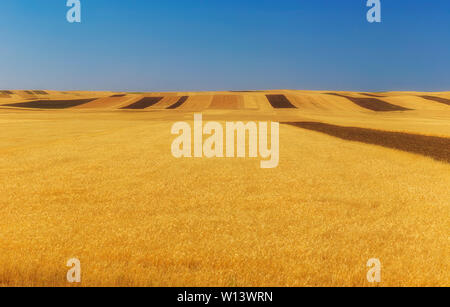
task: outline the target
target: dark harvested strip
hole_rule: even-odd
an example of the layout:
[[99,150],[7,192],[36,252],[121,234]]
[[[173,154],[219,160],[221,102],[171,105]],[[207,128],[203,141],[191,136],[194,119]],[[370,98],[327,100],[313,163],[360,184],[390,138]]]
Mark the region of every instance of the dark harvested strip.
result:
[[441,103],[448,105],[450,105],[450,100],[448,99],[443,98],[439,97],[431,96],[419,96],[422,98],[433,101]]
[[126,94],[118,94],[110,96],[112,98],[117,98],[126,96]]
[[261,92],[263,91],[251,90],[245,90],[241,91],[230,91],[228,92],[239,93],[256,93]]
[[392,104],[386,102],[376,98],[360,98],[352,97],[336,93],[327,93],[328,95],[332,95],[341,97],[346,98],[355,104],[363,108],[365,108],[370,110],[379,112],[398,111],[405,111],[412,110],[407,108],[406,108]]
[[37,100],[28,102],[11,104],[6,105],[4,106],[14,107],[27,108],[48,109],[64,109],[73,107],[81,105],[92,101],[96,99],[84,99],[82,100]]
[[380,98],[385,97],[385,96],[377,94],[369,93],[360,93],[358,94],[365,95],[371,97],[376,97]]
[[182,96],[176,103],[168,107],[167,109],[176,109],[183,105],[187,100],[190,97],[188,96]]
[[163,99],[163,97],[145,97],[143,98],[137,102],[125,107],[120,108],[122,109],[144,109],[154,105]]
[[34,95],[35,94],[31,91],[27,91],[29,90],[25,91],[24,92],[30,95]]
[[13,92],[8,90],[4,90],[0,91],[0,92],[6,95],[13,95]]
[[286,124],[306,129],[319,132],[346,140],[378,145],[389,148],[405,151],[430,157],[440,161],[450,163],[450,138],[430,136],[421,135],[397,132],[393,132],[355,127],[347,127],[339,126],[317,122],[294,122]]
[[44,91],[40,90],[35,90],[33,91],[35,94],[42,95],[48,95],[48,93]]
[[266,96],[270,103],[273,107],[278,109],[287,108],[296,108],[286,97],[285,95],[266,95]]

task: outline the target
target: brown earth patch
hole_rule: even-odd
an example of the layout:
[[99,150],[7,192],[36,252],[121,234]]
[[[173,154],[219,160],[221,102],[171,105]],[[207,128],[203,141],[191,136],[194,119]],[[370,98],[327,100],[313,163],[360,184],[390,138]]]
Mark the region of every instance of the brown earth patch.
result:
[[228,92],[237,93],[259,93],[264,91],[252,90],[244,90],[242,91],[230,91]]
[[213,96],[211,95],[192,95],[194,96],[189,96],[189,99],[178,108],[189,111],[202,111],[209,108],[210,105],[212,101]]
[[150,108],[155,109],[166,109],[176,103],[181,98],[178,96],[164,96],[164,98],[159,102]]
[[295,109],[296,107],[289,101],[285,95],[266,95],[267,98],[273,108],[280,109],[292,108]]
[[434,96],[418,96],[427,100],[428,100],[441,103],[448,105],[450,105],[450,99],[443,98]]
[[386,102],[376,98],[362,98],[352,97],[344,95],[337,93],[325,93],[327,94],[345,98],[349,100],[355,104],[363,108],[378,112],[401,111],[407,111],[412,110],[407,108],[406,108],[392,104]]
[[382,98],[386,96],[384,96],[379,94],[369,93],[360,93],[358,94],[363,95],[371,97]]
[[96,99],[88,103],[76,107],[74,108],[81,109],[100,109],[111,108],[115,108],[119,107],[123,105],[128,101],[128,97],[114,97],[110,96],[112,97],[105,97]]
[[398,132],[394,132],[364,128],[339,126],[317,122],[293,122],[288,124],[297,127],[322,133],[345,140],[377,145],[430,157],[436,160],[450,163],[450,138],[414,134]]
[[4,106],[23,108],[47,109],[64,109],[73,107],[88,103],[96,99],[82,99],[80,100],[37,100],[28,102],[11,104],[6,105]]
[[32,91],[34,94],[43,95],[48,95],[48,93],[44,91],[40,90],[36,90]]
[[180,97],[176,103],[168,107],[167,109],[176,109],[183,105],[187,100],[188,100],[189,96],[184,96]]
[[164,98],[162,97],[144,97],[138,101],[127,106],[120,108],[123,109],[145,109],[152,106],[156,104]]

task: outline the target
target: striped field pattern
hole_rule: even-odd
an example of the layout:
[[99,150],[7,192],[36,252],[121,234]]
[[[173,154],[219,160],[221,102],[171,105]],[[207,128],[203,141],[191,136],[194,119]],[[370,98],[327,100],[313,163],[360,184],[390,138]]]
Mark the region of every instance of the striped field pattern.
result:
[[[67,286],[67,259],[80,258],[82,269],[82,286],[347,286],[375,286],[367,282],[367,260],[378,257],[382,264],[382,286],[450,286],[449,236],[450,222],[450,92],[385,92],[381,93],[280,90],[200,92],[102,92],[4,89],[0,91],[0,286]],[[202,113],[204,122],[279,122],[279,166],[273,169],[260,169],[260,158],[174,158],[171,152],[173,123],[186,122],[192,127],[195,113]]]

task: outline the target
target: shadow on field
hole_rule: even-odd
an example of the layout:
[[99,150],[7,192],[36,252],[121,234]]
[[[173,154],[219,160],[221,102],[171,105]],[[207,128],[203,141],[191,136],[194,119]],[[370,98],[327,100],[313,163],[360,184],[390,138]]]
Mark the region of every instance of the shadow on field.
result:
[[412,110],[407,108],[406,108],[392,104],[386,102],[376,98],[360,98],[348,96],[337,93],[327,93],[325,94],[346,98],[355,104],[363,108],[378,112],[401,111],[407,111]]
[[285,123],[293,126],[322,133],[345,140],[377,145],[385,147],[404,151],[430,157],[436,160],[450,163],[450,138],[438,137],[413,134],[397,132],[393,132],[363,128],[338,126],[334,125],[317,122],[293,122],[289,123]]
[[88,103],[96,99],[82,99],[80,100],[36,100],[28,102],[11,104],[5,105],[3,106],[14,107],[25,108],[48,109],[64,109],[73,107]]
[[428,96],[420,96],[420,97],[425,99],[428,100],[441,103],[448,105],[450,105],[450,99],[440,98],[442,97]]

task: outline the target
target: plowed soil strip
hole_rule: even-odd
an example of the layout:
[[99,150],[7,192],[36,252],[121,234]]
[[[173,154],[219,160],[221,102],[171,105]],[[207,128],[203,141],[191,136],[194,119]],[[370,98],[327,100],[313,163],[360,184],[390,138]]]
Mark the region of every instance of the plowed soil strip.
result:
[[[123,105],[128,101],[126,97],[104,97],[95,100],[89,103],[84,104],[76,107],[74,108],[81,109],[100,109],[117,108]],[[132,103],[130,100],[130,104]]]
[[164,96],[164,98],[157,104],[151,107],[153,109],[166,109],[176,103],[180,98],[180,96]]
[[40,95],[48,95],[48,93],[44,91],[40,90],[34,90],[33,93]]
[[431,96],[419,96],[422,98],[436,102],[442,103],[448,105],[450,105],[450,99],[443,98],[439,97]]
[[336,93],[327,93],[328,95],[332,95],[340,97],[346,98],[355,104],[363,108],[378,112],[401,111],[408,111],[412,109],[410,109],[395,105],[386,102],[376,98],[360,98],[352,97]]
[[317,122],[294,122],[286,124],[305,129],[319,132],[345,140],[377,145],[385,147],[422,155],[441,161],[450,163],[450,138],[430,136],[421,135],[397,132],[393,132],[355,127],[347,127],[339,126]]
[[359,93],[359,94],[371,97],[382,98],[386,96],[370,93]]
[[295,109],[296,107],[287,99],[285,95],[266,95],[267,98],[270,103],[274,108],[279,109],[287,109],[291,108]]
[[47,109],[64,109],[73,107],[88,103],[96,99],[84,99],[82,100],[37,100],[28,102],[11,104],[5,105],[6,106],[13,107],[26,108]]
[[146,97],[144,98],[143,98],[137,102],[125,107],[120,108],[122,109],[145,109],[156,104],[161,100],[164,98],[162,97]]
[[176,109],[183,105],[187,100],[190,97],[188,96],[182,96],[176,103],[168,107],[167,109]]
[[110,96],[111,98],[115,98],[124,97],[127,95],[125,94],[118,94]]
[[4,90],[0,91],[0,92],[6,95],[13,95],[13,92],[8,90]]
[[232,90],[234,91],[230,91],[228,92],[237,93],[259,93],[263,91],[253,90],[246,90],[240,91]]

